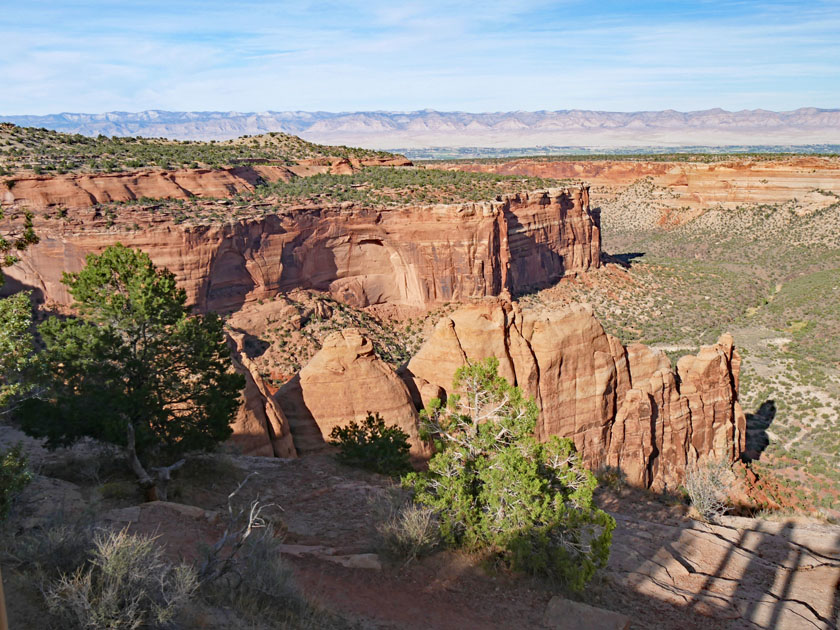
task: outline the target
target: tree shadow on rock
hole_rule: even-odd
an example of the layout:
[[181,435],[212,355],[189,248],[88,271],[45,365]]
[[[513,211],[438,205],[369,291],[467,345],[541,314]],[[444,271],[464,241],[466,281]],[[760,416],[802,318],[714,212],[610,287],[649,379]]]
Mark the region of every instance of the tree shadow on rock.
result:
[[269,342],[251,334],[245,332],[243,340],[243,347],[247,355],[252,359],[262,356],[268,349],[271,345]]

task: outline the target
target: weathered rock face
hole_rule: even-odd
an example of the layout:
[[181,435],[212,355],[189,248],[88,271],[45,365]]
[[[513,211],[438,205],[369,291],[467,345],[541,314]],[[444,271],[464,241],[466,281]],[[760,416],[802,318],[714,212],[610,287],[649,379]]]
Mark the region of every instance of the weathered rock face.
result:
[[[262,180],[273,181],[288,180],[295,176],[293,169],[285,166],[261,165],[220,169],[191,169],[187,170],[123,172],[107,174],[76,174],[24,177],[16,179],[12,188],[0,189],[0,202],[24,206],[34,211],[56,206],[78,209],[91,207],[98,203],[123,202],[137,200],[143,197],[157,199],[188,199],[192,197],[228,197],[237,193],[252,190]],[[324,173],[329,167],[325,166],[318,169]]]
[[755,628],[775,628],[788,630],[837,628],[840,621],[836,586],[840,580],[840,531],[837,526],[797,519],[774,521],[724,516],[716,525],[695,521],[663,523],[650,518],[642,520],[609,510],[617,520],[607,572],[611,580],[646,596],[652,602],[670,602],[681,612],[689,609],[703,616],[684,627]]
[[254,365],[242,348],[243,338],[242,334],[233,334],[229,341],[235,348],[231,355],[234,369],[245,376],[246,384],[243,393],[243,402],[232,425],[233,435],[229,441],[245,455],[289,458],[297,456],[290,430],[289,424],[280,406],[274,398]]
[[223,198],[254,189],[262,181],[287,181],[297,176],[304,177],[319,174],[350,174],[365,166],[412,166],[411,162],[403,157],[391,157],[356,159],[325,157],[302,160],[294,165],[260,164],[218,169],[186,169],[84,174],[70,174],[51,176],[29,176],[14,178],[14,184],[0,186],[0,203],[15,204],[35,211],[57,206],[74,209],[89,208],[99,203],[135,201],[142,198],[157,199],[187,199],[195,197]]
[[362,421],[370,413],[380,413],[388,424],[396,425],[409,435],[413,451],[420,453],[422,449],[418,434],[418,414],[406,386],[390,366],[376,357],[371,341],[364,337],[359,330],[351,328],[332,333],[326,337],[322,348],[300,372],[299,385],[303,402],[326,442],[335,427],[345,426],[351,421]]
[[465,363],[498,356],[500,374],[535,398],[542,410],[536,436],[542,440],[554,435],[572,438],[589,467],[614,466],[622,469],[632,484],[658,489],[675,488],[684,478],[687,464],[709,457],[733,460],[745,446],[745,418],[738,402],[737,386],[740,361],[730,336],[724,335],[717,344],[702,349],[699,355],[682,357],[676,376],[665,353],[637,344],[624,348],[617,339],[606,334],[587,305],[572,305],[561,311],[544,314],[523,314],[517,304],[489,300],[462,308],[440,322],[432,336],[402,373],[417,403],[427,404],[429,398],[450,388],[455,371]]
[[71,301],[61,280],[62,272],[82,269],[85,256],[117,242],[146,251],[157,265],[168,267],[188,293],[188,299],[202,310],[232,311],[246,302],[267,298],[297,287],[327,291],[338,299],[357,306],[382,303],[426,307],[437,303],[513,293],[555,281],[565,274],[586,270],[600,265],[600,229],[589,209],[587,188],[507,196],[496,202],[378,210],[345,204],[339,206],[287,208],[261,218],[203,226],[176,225],[168,218],[149,216],[140,218],[144,229],[118,229],[94,210],[79,223],[70,224],[36,214],[36,231],[42,241],[23,252],[20,263],[9,270],[9,290],[23,285],[40,291],[45,298],[64,304]]

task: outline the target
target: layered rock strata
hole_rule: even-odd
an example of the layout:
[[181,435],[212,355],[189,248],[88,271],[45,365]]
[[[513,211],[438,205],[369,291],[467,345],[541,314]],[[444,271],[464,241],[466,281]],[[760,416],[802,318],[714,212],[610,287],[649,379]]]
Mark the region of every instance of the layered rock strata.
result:
[[623,188],[639,180],[645,180],[668,193],[656,196],[656,204],[665,215],[667,210],[689,209],[680,215],[694,217],[708,210],[736,210],[745,205],[786,203],[795,198],[798,212],[828,207],[836,201],[835,194],[840,194],[840,160],[814,156],[800,156],[770,160],[729,159],[713,163],[610,160],[586,161],[560,161],[521,159],[491,163],[446,163],[430,164],[426,168],[586,181],[600,191],[604,198],[611,196],[615,188]]
[[676,488],[684,479],[687,466],[703,458],[734,460],[745,447],[745,417],[738,401],[739,357],[730,335],[724,335],[716,344],[703,348],[697,356],[682,357],[675,374],[666,354],[635,343],[626,348],[614,337],[605,332],[588,305],[571,305],[563,310],[544,314],[523,313],[516,303],[490,300],[462,308],[439,323],[430,339],[410,361],[402,374],[418,404],[427,404],[430,397],[447,394],[456,370],[464,364],[497,356],[500,374],[535,398],[541,410],[536,436],[542,440],[554,435],[572,438],[590,469],[609,465],[621,469],[630,483],[659,490]]
[[57,206],[73,209],[82,209],[105,203],[134,201],[142,198],[157,199],[188,199],[194,197],[228,197],[241,192],[251,191],[262,181],[291,180],[295,175],[292,168],[279,165],[262,165],[219,169],[190,169],[166,171],[147,171],[129,172],[20,177],[0,188],[0,202],[22,206],[35,211]]
[[0,203],[40,210],[57,206],[73,209],[82,209],[105,203],[135,201],[143,198],[156,199],[189,199],[194,197],[223,198],[252,190],[262,182],[288,181],[293,178],[327,173],[334,174],[350,174],[366,166],[386,166],[403,167],[413,165],[406,157],[391,157],[356,159],[350,158],[326,157],[301,160],[296,164],[271,163],[251,164],[228,168],[208,169],[153,170],[128,172],[26,176],[7,179],[0,185]]
[[565,274],[583,271],[600,265],[600,229],[596,217],[590,212],[588,187],[503,196],[492,202],[376,209],[349,204],[282,208],[264,217],[203,225],[180,225],[167,218],[150,216],[142,229],[126,229],[93,209],[74,224],[36,215],[36,229],[41,241],[21,254],[21,262],[8,270],[10,290],[25,287],[37,289],[46,299],[65,304],[71,301],[61,280],[62,272],[73,272],[83,268],[85,256],[117,242],[146,251],[155,263],[171,270],[199,310],[232,311],[249,301],[264,299],[299,287],[320,290],[357,307],[380,303],[425,307],[444,302],[516,293],[556,281]]

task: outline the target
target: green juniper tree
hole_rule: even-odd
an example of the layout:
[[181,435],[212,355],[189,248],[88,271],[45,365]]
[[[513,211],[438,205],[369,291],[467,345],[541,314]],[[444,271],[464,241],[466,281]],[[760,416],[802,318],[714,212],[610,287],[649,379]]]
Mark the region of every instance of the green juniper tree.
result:
[[[0,410],[4,410],[10,402],[28,391],[29,385],[25,376],[32,362],[33,350],[33,339],[29,331],[31,324],[31,306],[28,293],[20,292],[12,296],[0,299]],[[16,254],[30,245],[37,243],[38,239],[33,229],[32,214],[26,211],[22,226],[5,235],[0,232],[0,287],[4,284],[3,267],[11,266],[18,261]],[[4,212],[0,208],[0,220],[4,220]]]
[[166,484],[172,471],[184,462],[148,469],[150,461],[172,460],[191,450],[209,450],[232,433],[229,425],[239,405],[239,394],[245,382],[242,376],[232,372],[221,319],[214,314],[192,316],[186,306],[186,293],[177,287],[173,273],[155,267],[146,253],[117,244],[98,255],[88,255],[86,267],[79,273],[65,274],[63,279],[75,301],[78,317],[63,319],[54,316],[38,327],[45,346],[41,359],[44,394],[24,404],[21,415],[24,430],[32,436],[45,437],[50,447],[67,445],[87,436],[123,447],[130,466],[149,496],[166,498]]
[[593,506],[594,475],[584,468],[571,440],[554,437],[541,444],[533,436],[539,412],[535,403],[497,374],[498,360],[493,358],[484,362],[464,366],[457,371],[453,386],[446,407],[436,398],[422,414],[425,435],[434,441],[436,453],[430,461],[428,472],[408,474],[405,482],[414,489],[416,501],[434,508],[439,514],[442,535],[448,543],[470,549],[487,549],[499,552],[516,568],[556,579],[574,590],[580,590],[607,561],[615,522],[608,514]]
[[31,331],[31,305],[28,292],[20,292],[9,297],[0,299],[0,412],[4,412],[14,406],[13,402],[30,390],[31,384],[27,377],[27,372],[32,365],[34,348]]

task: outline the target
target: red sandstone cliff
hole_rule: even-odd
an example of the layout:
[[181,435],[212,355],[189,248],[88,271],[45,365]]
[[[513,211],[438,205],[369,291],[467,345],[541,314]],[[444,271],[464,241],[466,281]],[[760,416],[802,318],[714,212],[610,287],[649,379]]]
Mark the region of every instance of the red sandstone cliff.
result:
[[674,490],[683,480],[687,466],[704,457],[733,461],[745,447],[745,417],[738,401],[739,357],[730,335],[723,335],[716,345],[704,347],[697,356],[682,357],[675,375],[666,354],[636,343],[626,348],[615,338],[606,334],[588,306],[576,304],[562,310],[539,315],[522,312],[516,303],[492,301],[466,306],[440,321],[430,339],[408,364],[403,375],[419,404],[450,389],[455,371],[467,362],[498,356],[500,374],[535,398],[541,410],[536,436],[544,439],[552,435],[572,438],[589,467],[613,466],[621,469],[633,485]]
[[61,206],[72,209],[81,209],[104,203],[133,201],[143,198],[156,199],[223,198],[252,190],[262,181],[287,181],[297,176],[304,177],[322,173],[350,174],[365,166],[405,167],[413,164],[404,157],[391,157],[356,159],[324,157],[303,160],[294,165],[264,164],[216,169],[151,170],[130,172],[29,176],[9,178],[0,183],[0,203],[26,207],[32,210],[40,210],[55,206]]
[[243,335],[239,333],[232,333],[227,340],[232,347],[231,359],[234,369],[245,376],[246,382],[242,395],[242,403],[232,425],[233,434],[230,441],[243,455],[292,458],[297,456],[288,421],[282,409],[271,393],[258,370],[243,348]]
[[[89,208],[98,203],[123,202],[137,200],[141,198],[168,199],[187,199],[193,197],[228,197],[240,192],[253,190],[260,180],[273,181],[288,180],[295,176],[292,169],[297,167],[275,166],[248,166],[235,168],[124,172],[108,174],[72,174],[52,176],[31,176],[14,179],[10,189],[8,182],[0,188],[0,203],[21,205],[35,211],[54,206],[76,209]],[[320,167],[322,172],[329,167]]]
[[600,264],[600,228],[590,209],[587,187],[506,196],[492,202],[379,209],[359,207],[348,203],[323,207],[280,208],[264,217],[203,226],[177,225],[168,218],[147,213],[137,218],[143,229],[125,229],[132,216],[127,213],[113,226],[94,209],[70,223],[36,214],[36,229],[41,241],[21,254],[21,262],[9,269],[10,287],[28,286],[40,291],[46,299],[66,304],[70,298],[60,281],[62,273],[80,270],[87,254],[117,242],[146,251],[156,264],[170,268],[199,310],[235,310],[245,302],[264,298],[299,287],[327,291],[337,298],[357,306],[384,303],[418,306],[512,293],[554,282],[565,274],[587,270]]

